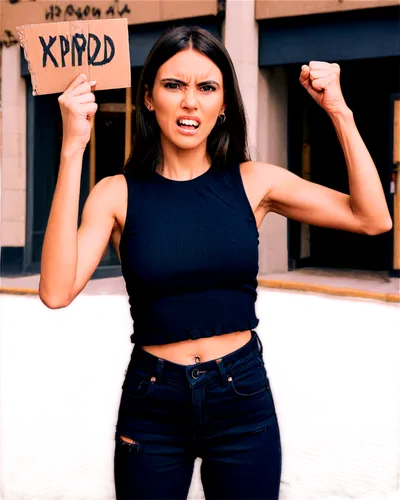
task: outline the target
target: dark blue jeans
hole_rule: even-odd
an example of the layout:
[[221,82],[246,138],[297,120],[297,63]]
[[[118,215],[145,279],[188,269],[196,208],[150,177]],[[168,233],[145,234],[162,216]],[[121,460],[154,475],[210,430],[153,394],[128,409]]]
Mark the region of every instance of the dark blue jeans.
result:
[[[252,338],[242,347],[218,359],[191,365],[177,364],[151,354],[135,345],[133,349],[123,385],[115,436],[114,474],[117,500],[186,500],[190,488],[195,458],[201,457],[201,479],[206,500],[278,500],[281,469],[281,451],[279,431],[273,400],[262,355],[262,345],[256,332],[252,329]],[[121,436],[128,438],[131,442],[124,441]]]

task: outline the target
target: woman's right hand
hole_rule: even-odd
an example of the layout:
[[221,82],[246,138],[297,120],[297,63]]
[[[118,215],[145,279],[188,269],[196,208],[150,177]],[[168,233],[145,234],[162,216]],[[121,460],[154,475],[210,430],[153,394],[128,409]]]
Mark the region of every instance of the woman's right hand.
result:
[[63,138],[62,147],[64,150],[79,151],[84,151],[90,138],[94,116],[98,108],[92,88],[96,85],[96,81],[88,81],[88,77],[82,73],[74,79],[66,90],[58,98],[61,111],[63,126]]

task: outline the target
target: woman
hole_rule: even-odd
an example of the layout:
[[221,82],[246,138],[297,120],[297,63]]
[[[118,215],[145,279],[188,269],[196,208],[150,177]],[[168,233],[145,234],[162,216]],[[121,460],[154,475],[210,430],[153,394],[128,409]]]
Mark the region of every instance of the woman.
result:
[[80,74],[59,98],[64,127],[60,169],[43,247],[39,296],[49,308],[67,307],[82,290],[96,269],[111,238],[120,259],[134,319],[133,350],[124,382],[116,429],[115,482],[117,499],[185,499],[190,487],[195,457],[202,457],[201,476],[206,499],[278,499],[281,468],[281,453],[278,424],[256,328],[258,321],[255,312],[258,263],[258,229],[269,211],[311,224],[373,235],[390,230],[392,223],[376,168],[359,134],[339,87],[339,65],[315,61],[301,68],[300,82],[331,118],[346,157],[351,191],[350,196],[302,179],[281,167],[250,160],[247,148],[245,116],[235,71],[225,48],[211,34],[197,27],[177,27],[164,32],[149,54],[140,79],[136,104],[137,122],[132,154],[122,174],[102,179],[91,192],[85,204],[81,225],[77,231],[79,189],[83,154],[90,136],[91,120],[97,109],[93,91],[95,83]]

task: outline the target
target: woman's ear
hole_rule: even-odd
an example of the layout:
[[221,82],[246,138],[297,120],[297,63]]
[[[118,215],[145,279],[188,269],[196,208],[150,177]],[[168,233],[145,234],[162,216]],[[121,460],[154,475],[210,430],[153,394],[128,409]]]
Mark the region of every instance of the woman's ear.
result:
[[151,96],[150,95],[147,84],[145,84],[145,89],[144,102],[146,106],[149,111],[153,111],[154,109],[154,108]]

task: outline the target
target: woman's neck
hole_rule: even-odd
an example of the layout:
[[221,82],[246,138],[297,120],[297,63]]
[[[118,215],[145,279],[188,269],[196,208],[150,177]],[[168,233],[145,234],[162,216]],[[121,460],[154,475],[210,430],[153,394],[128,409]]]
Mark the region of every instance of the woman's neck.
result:
[[163,147],[163,165],[158,165],[156,170],[160,175],[173,180],[182,180],[180,181],[190,180],[206,172],[210,167],[211,163],[211,159],[207,153],[205,147],[188,150],[179,149],[175,147]]

